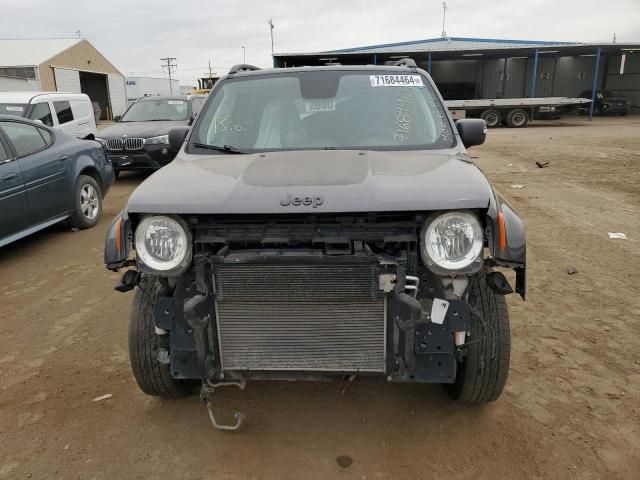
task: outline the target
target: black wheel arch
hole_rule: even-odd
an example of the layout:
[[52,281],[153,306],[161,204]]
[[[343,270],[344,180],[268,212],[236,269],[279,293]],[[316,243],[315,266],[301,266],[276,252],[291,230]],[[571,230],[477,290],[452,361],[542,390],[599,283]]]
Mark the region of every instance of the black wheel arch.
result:
[[489,248],[492,260],[498,265],[513,268],[516,272],[516,290],[525,300],[526,296],[526,237],[524,223],[522,219],[515,210],[497,191],[493,189],[486,215],[485,233],[487,238],[487,247]]

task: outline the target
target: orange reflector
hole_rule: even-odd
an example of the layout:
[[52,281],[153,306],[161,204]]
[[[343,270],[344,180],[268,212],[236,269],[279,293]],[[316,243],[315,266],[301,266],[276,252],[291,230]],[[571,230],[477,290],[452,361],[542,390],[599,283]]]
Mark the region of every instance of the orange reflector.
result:
[[502,212],[500,212],[498,216],[499,230],[499,245],[501,250],[505,249],[507,245],[506,240],[506,232],[504,216]]
[[117,222],[117,227],[116,244],[117,250],[120,255],[121,251],[121,232],[122,218],[120,217]]

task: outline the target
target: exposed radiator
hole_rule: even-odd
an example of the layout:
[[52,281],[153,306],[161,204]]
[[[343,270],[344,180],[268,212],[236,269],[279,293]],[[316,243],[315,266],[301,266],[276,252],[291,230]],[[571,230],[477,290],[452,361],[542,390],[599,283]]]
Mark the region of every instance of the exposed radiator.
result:
[[219,337],[223,370],[281,370],[355,372],[385,372],[385,301],[378,289],[375,262],[303,265],[272,264],[222,264],[215,267]]

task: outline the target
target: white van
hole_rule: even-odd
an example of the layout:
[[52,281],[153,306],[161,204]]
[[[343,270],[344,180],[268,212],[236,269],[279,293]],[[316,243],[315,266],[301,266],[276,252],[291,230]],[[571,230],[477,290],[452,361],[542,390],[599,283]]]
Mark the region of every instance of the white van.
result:
[[46,125],[62,131],[78,138],[85,138],[92,135],[95,137],[97,131],[93,107],[90,98],[85,94],[77,94],[57,92],[29,92],[0,92],[0,115],[12,115],[24,117],[41,122]]

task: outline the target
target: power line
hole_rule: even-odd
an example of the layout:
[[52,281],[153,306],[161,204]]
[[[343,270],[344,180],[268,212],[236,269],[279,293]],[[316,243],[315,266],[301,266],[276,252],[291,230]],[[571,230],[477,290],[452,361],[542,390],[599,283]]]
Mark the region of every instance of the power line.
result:
[[170,94],[172,94],[172,71],[177,68],[177,58],[173,57],[160,58],[162,63],[161,66],[163,70],[166,68],[168,72],[170,90]]
[[[133,70],[131,66],[127,67],[126,66],[122,69],[131,72],[143,72],[147,73],[152,72],[158,72],[158,70],[149,69],[141,70],[145,66],[133,66]],[[181,68],[176,72],[201,71],[208,71],[208,66],[203,67],[185,68]],[[227,70],[231,68],[234,64],[214,65],[212,63],[211,67],[214,71],[217,70]],[[160,71],[164,72],[164,69]]]

